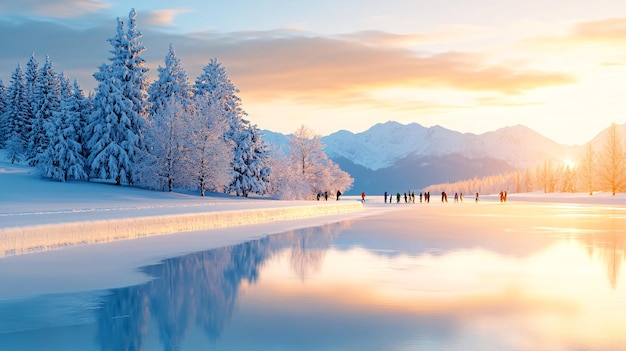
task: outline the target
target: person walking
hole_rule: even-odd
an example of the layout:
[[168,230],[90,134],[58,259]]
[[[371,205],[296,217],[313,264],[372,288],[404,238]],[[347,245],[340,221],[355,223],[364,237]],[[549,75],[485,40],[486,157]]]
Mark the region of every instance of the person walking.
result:
[[336,195],[336,200],[339,201],[339,199],[342,194],[340,190],[337,190]]
[[365,201],[365,194],[363,191],[361,195],[362,199],[363,204]]

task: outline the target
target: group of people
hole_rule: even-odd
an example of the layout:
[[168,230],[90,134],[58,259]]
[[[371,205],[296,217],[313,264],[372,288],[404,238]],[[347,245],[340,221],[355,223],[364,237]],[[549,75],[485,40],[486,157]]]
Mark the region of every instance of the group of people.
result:
[[[416,199],[416,194],[412,191],[402,193],[399,192],[395,194],[395,203],[400,203],[403,198],[405,203],[415,203]],[[430,192],[419,192],[419,202],[430,203]],[[384,203],[394,203],[394,195],[386,191],[384,193]],[[463,202],[463,193],[457,193],[454,194],[454,202]],[[501,191],[499,195],[500,197],[500,202],[507,202],[507,191]],[[442,190],[441,197],[442,203],[448,203],[448,196],[446,192]],[[328,201],[328,192],[323,193],[318,191],[317,198],[318,202],[322,196]],[[361,201],[364,202],[366,197],[365,192],[361,192]],[[479,198],[479,193],[475,192],[475,200],[478,204]],[[337,191],[337,201],[342,194],[338,189]]]
[[[329,192],[327,191],[323,192],[319,191],[316,196],[318,202],[323,197],[327,202],[329,197]],[[341,198],[340,197],[342,194],[340,190],[337,190],[336,193],[336,199],[337,201]]]
[[[454,194],[454,202],[463,202],[463,193],[458,193],[458,192]],[[446,192],[444,190],[442,193],[442,202],[448,202],[448,196]],[[477,194],[478,196],[478,193]]]
[[[403,198],[405,203],[411,202],[415,204],[416,198],[416,194],[412,191],[402,193],[397,192],[395,196],[396,203],[400,203]],[[420,191],[419,196],[419,202],[429,202],[430,196],[429,192],[421,193]],[[384,199],[385,203],[393,203],[394,195],[385,191],[384,195]]]
[[[402,196],[399,192],[395,195],[396,203],[400,203],[403,197],[406,204],[410,202],[415,203],[415,192],[410,192],[406,193],[406,191]],[[430,192],[419,192],[419,202],[422,203],[422,202],[429,203],[430,201]],[[384,203],[393,203],[394,195],[385,191],[384,194]],[[458,192],[454,194],[454,202],[463,202],[463,193],[458,193]],[[444,190],[441,194],[441,201],[447,203],[448,201],[448,195]],[[500,193],[500,197],[501,201],[506,202],[506,191]],[[479,194],[477,191],[475,201],[478,202],[479,200]],[[362,193],[362,197],[363,201],[365,200],[364,193]]]

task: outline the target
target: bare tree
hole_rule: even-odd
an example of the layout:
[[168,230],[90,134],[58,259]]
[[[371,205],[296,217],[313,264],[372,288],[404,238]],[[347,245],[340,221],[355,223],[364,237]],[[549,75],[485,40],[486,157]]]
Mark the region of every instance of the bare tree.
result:
[[274,153],[274,157],[271,163],[272,174],[270,178],[270,192],[281,199],[302,199],[311,198],[318,193],[336,194],[337,190],[344,191],[351,188],[353,179],[330,160],[324,152],[324,146],[318,136],[312,130],[302,125],[290,136],[289,154],[282,156],[278,153]]
[[318,160],[323,158],[323,152],[324,146],[321,142],[319,136],[306,126],[303,125],[297,129],[290,138],[290,152],[293,159],[305,179],[309,176]]
[[579,174],[583,189],[589,192],[589,195],[593,195],[594,179],[595,171],[596,155],[592,143],[588,143],[585,152],[579,162]]
[[606,136],[605,146],[600,156],[600,180],[602,181],[602,185],[608,189],[610,189],[613,195],[624,188],[624,179],[626,168],[626,164],[624,158],[624,154],[622,142],[615,123],[613,123],[607,131]]

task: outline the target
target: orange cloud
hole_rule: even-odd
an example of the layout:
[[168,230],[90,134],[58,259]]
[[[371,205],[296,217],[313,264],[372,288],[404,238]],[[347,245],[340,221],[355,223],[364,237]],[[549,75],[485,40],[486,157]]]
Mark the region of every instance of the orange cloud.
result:
[[165,9],[163,10],[156,10],[149,13],[142,19],[146,24],[154,26],[174,26],[174,20],[177,15],[190,12],[190,10],[186,9]]
[[533,38],[522,42],[524,45],[540,49],[559,50],[575,48],[584,45],[595,44],[604,45],[608,44],[617,45],[622,45],[626,44],[626,18],[608,18],[602,20],[583,22],[573,25],[568,34],[562,36],[544,37]]
[[[379,88],[391,88],[404,87],[413,89],[420,88],[442,87],[470,91],[491,91],[509,94],[517,94],[530,89],[572,83],[575,79],[566,73],[533,70],[486,64],[483,55],[458,52],[450,52],[434,54],[420,54],[406,48],[383,45],[374,46],[360,41],[322,37],[291,36],[287,37],[253,40],[224,48],[221,56],[240,89],[246,90],[248,96],[253,95],[264,98],[281,98],[286,96],[305,95],[321,96],[373,90]],[[377,33],[375,40],[391,38]]]
[[603,20],[579,23],[574,28],[571,38],[577,40],[581,40],[598,42],[621,43],[626,43],[626,18],[609,18]]

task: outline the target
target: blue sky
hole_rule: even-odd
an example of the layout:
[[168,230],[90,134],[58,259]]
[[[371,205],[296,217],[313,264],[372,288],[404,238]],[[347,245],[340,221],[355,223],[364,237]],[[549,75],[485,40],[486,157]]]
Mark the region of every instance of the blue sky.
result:
[[57,71],[63,71],[87,89],[94,89],[95,83],[91,76],[110,55],[107,39],[114,35],[116,17],[126,18],[131,7],[136,9],[146,51],[144,55],[152,79],[172,43],[192,82],[213,56],[223,63],[237,87],[250,120],[262,128],[289,133],[303,124],[323,135],[342,129],[359,132],[377,123],[393,120],[403,123],[417,122],[425,126],[439,125],[462,132],[482,133],[506,126],[523,124],[556,141],[569,144],[583,144],[613,122],[626,123],[626,100],[623,96],[626,73],[626,1],[549,0],[537,2],[515,0],[367,1],[229,1],[225,2],[167,1],[36,0],[16,1],[0,0],[0,76],[6,86],[17,63],[25,64],[33,52],[41,64],[49,54]]

